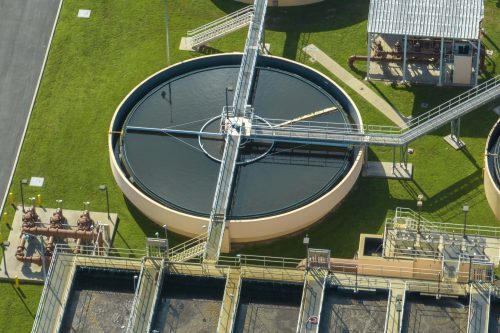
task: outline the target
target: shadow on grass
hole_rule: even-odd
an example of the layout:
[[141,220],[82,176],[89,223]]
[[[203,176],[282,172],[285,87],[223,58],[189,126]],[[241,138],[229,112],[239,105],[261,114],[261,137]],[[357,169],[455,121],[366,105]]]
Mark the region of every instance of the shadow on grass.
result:
[[[146,237],[153,237],[157,231],[160,235],[164,235],[164,229],[160,225],[155,223],[146,216],[129,200],[124,196],[125,201],[127,208],[139,227],[142,231]],[[183,242],[189,239],[184,236],[168,231],[168,237],[170,245],[173,246],[182,242]]]
[[[368,15],[369,2],[365,0],[353,0],[349,1],[339,0],[328,0],[319,3],[301,6],[283,7],[268,7],[266,15],[266,29],[277,31],[289,31],[292,27],[304,32],[315,32],[332,30],[346,27],[354,25],[367,19]],[[247,6],[249,5],[235,1],[221,0],[211,0],[217,7],[228,14]]]
[[29,308],[24,299],[26,299],[26,296],[22,290],[20,286],[20,288],[16,288],[13,283],[9,283],[12,288],[15,292],[19,299],[23,304],[27,312],[28,312],[32,319],[36,318]]
[[483,182],[482,173],[482,169],[478,168],[475,172],[469,175],[450,186],[443,189],[435,195],[427,199],[425,203],[428,211],[437,211],[449,206],[456,201],[458,205],[462,206],[463,202],[458,202],[458,200],[463,199],[464,193],[470,193],[479,187]]
[[277,240],[237,247],[234,252],[263,255],[272,255],[278,253],[282,256],[286,257],[301,258],[305,257],[305,249],[302,242],[306,232],[310,238],[310,247],[315,248],[330,249],[332,256],[344,258],[353,258],[358,248],[360,233],[379,233],[383,226],[389,207],[396,205],[409,205],[408,201],[400,202],[391,197],[387,179],[368,179],[360,177],[353,189],[340,204],[322,219],[310,227],[289,236],[283,237]]

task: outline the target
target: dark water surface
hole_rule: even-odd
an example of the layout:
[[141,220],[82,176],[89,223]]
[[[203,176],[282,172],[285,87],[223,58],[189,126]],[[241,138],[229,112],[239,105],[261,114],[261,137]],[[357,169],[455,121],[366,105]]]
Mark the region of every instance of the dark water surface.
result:
[[[232,218],[246,218],[269,215],[290,210],[310,202],[326,192],[341,180],[350,167],[352,150],[344,148],[329,148],[299,145],[287,145],[276,143],[269,153],[256,162],[238,166],[236,175],[230,214]],[[211,208],[220,164],[207,156],[200,148],[197,138],[137,133],[128,133],[122,136],[122,152],[124,164],[136,184],[151,197],[168,206],[193,214],[207,216]],[[222,108],[226,103],[226,87],[235,87],[239,67],[233,65],[197,70],[175,78],[158,86],[134,106],[124,125],[164,128],[169,127],[191,130],[198,130],[211,119],[221,114]],[[268,118],[291,119],[332,106],[341,106],[334,98],[321,88],[295,74],[267,67],[259,67],[252,105],[257,116]],[[342,109],[309,120],[343,123],[350,121]],[[239,152],[243,156],[266,150],[261,144],[251,143]],[[206,144],[215,155],[222,152],[223,147],[220,141],[211,141]],[[230,103],[233,97],[232,92],[227,90],[227,96]]]

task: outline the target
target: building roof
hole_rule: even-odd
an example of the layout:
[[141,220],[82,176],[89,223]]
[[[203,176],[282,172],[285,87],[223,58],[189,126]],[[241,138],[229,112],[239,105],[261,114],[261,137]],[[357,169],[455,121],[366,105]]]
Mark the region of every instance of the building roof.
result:
[[482,21],[484,14],[484,9],[483,0],[371,0],[370,4],[368,24],[368,33],[375,33],[403,35],[426,37],[440,37],[460,39],[478,39],[481,19]]

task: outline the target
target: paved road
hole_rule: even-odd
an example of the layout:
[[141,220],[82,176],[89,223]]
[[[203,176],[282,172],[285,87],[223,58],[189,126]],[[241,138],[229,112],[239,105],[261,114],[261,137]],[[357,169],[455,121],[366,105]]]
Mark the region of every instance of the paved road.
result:
[[30,107],[44,59],[60,0],[0,0],[0,208],[5,200],[4,196],[9,184],[9,180],[28,116]]

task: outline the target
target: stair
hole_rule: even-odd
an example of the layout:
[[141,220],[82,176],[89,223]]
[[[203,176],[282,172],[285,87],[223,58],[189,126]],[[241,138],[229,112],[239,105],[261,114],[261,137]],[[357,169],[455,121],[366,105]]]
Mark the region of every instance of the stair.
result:
[[231,268],[227,276],[226,284],[223,299],[222,306],[219,318],[217,333],[222,333],[226,332],[228,333],[232,332],[237,312],[238,306],[239,295],[241,287],[241,272],[239,268]]
[[194,258],[203,254],[207,242],[203,242],[189,248],[184,251],[178,253],[171,256],[169,256],[169,261],[174,262],[184,262]]
[[169,249],[168,254],[168,261],[173,262],[185,262],[202,255],[205,250],[207,242],[207,233],[203,233],[187,241]]
[[191,50],[212,41],[243,28],[249,25],[252,19],[255,6],[251,5],[211,22],[196,29],[187,32],[187,36],[181,40],[181,50]]

